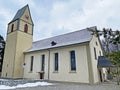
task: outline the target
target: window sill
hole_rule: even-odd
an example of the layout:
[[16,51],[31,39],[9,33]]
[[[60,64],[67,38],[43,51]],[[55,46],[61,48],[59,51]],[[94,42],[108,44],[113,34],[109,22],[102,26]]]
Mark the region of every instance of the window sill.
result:
[[30,73],[34,73],[31,71],[27,72]]
[[95,60],[98,60],[96,57]]
[[53,71],[53,73],[58,73],[58,71]]
[[78,73],[75,71],[71,71],[68,73]]
[[36,72],[39,73],[46,73],[43,71],[39,71],[41,72]]

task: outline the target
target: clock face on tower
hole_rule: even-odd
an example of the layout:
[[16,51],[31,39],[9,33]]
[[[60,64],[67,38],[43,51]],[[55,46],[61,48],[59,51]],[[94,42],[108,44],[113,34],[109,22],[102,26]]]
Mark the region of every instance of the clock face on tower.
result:
[[27,16],[26,14],[25,17],[28,21],[29,17],[28,14]]

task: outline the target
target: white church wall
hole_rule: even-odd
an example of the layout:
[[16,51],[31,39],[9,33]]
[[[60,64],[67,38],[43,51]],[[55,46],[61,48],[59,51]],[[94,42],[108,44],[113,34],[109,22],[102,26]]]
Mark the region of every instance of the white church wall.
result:
[[[33,52],[25,54],[25,61],[26,65],[24,69],[24,78],[34,78],[39,79],[39,74],[36,72],[40,72],[41,68],[40,57],[42,54],[45,54],[45,74],[44,79],[48,79],[49,77],[49,80],[55,81],[70,82],[88,83],[89,83],[89,78],[88,67],[86,51],[86,45],[84,44],[81,44],[77,45],[69,46],[57,48],[56,49],[52,49],[44,51],[45,50],[41,51]],[[75,51],[76,65],[76,71],[71,71],[70,66],[70,51],[71,51],[73,50]],[[54,53],[58,53],[59,55],[59,69],[57,73],[54,69]],[[34,56],[33,71],[34,72],[30,72],[30,57],[33,56]],[[49,60],[49,53],[50,55],[50,62],[47,61]],[[48,66],[48,65],[49,62],[49,67]],[[49,71],[48,70],[48,69],[49,68]]]
[[[93,74],[94,83],[96,83],[100,81],[99,76],[99,74],[97,66],[98,60],[98,56],[101,56],[103,55],[102,49],[100,45],[100,43],[97,37],[93,36],[93,37],[90,43],[90,47],[91,57],[92,64]],[[96,50],[96,54],[97,58],[95,59],[94,47]],[[100,55],[100,54],[101,54],[102,55]]]
[[[47,50],[44,50],[42,51],[33,52],[25,54],[25,61],[26,65],[24,69],[24,78],[31,78],[40,79],[40,78],[39,72],[43,72],[41,70],[41,55],[43,55],[44,53],[45,57],[45,64],[44,75],[44,79],[48,79],[48,55],[49,57],[48,52]],[[31,56],[35,57],[34,58],[33,63],[33,71],[30,71],[30,68],[31,64],[30,66],[31,60]]]
[[[68,46],[60,48],[54,49],[53,48],[50,52],[50,80],[56,81],[69,82],[74,82],[85,83],[89,83],[89,78],[88,69],[87,60],[86,49],[86,45],[80,44],[78,45]],[[76,71],[71,71],[70,56],[70,51],[71,51],[73,50],[75,51],[76,63]],[[57,73],[54,69],[54,53],[59,53],[59,69]]]

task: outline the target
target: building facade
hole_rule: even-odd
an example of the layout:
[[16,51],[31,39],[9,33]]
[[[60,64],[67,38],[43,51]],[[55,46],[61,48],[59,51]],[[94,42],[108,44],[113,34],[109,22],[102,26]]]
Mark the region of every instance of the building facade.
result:
[[[97,65],[98,63],[98,56],[102,56],[104,54],[103,53],[99,39],[99,38],[92,35],[92,32],[87,29],[85,29],[65,34],[34,42],[32,41],[33,33],[33,24],[28,5],[19,10],[13,19],[8,25],[8,28],[6,45],[2,72],[2,77],[7,78],[24,78],[39,79],[55,81],[69,82],[88,83],[92,84],[100,82],[100,77]],[[96,27],[91,27],[92,30],[96,29]]]

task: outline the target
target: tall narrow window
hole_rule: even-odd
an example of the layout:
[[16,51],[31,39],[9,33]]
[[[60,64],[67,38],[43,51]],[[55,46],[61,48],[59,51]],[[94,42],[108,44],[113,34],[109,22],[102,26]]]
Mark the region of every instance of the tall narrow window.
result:
[[96,41],[96,46],[98,46],[98,43]]
[[41,71],[44,71],[45,59],[45,55],[42,55],[42,58],[41,65],[42,63],[41,67]]
[[35,57],[31,56],[31,60],[30,69],[31,73],[33,70],[33,62],[34,58]]
[[14,26],[14,24],[12,24],[11,28],[11,32],[13,32]]
[[94,46],[94,55],[96,60],[97,60],[96,49]]
[[28,31],[28,25],[26,23],[24,26],[24,32],[27,33]]
[[58,53],[55,53],[55,71],[58,71]]
[[99,55],[101,56],[101,51],[99,51]]
[[75,55],[75,51],[70,51],[70,55],[71,63],[71,71],[76,71],[76,62]]

